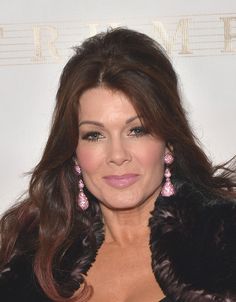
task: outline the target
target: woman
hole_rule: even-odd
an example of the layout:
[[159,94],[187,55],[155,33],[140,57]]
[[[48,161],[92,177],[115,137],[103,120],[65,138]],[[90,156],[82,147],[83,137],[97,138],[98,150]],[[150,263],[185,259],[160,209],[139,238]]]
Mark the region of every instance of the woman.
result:
[[236,301],[236,192],[235,167],[224,166],[214,167],[201,149],[189,126],[178,92],[177,79],[173,68],[160,46],[146,35],[131,30],[119,28],[88,38],[76,51],[63,70],[57,95],[57,101],[50,135],[42,159],[33,171],[27,198],[5,213],[1,221],[1,261],[0,296],[5,301],[43,302],[50,301],[97,301],[144,302],[164,301],[181,302],[206,301]]

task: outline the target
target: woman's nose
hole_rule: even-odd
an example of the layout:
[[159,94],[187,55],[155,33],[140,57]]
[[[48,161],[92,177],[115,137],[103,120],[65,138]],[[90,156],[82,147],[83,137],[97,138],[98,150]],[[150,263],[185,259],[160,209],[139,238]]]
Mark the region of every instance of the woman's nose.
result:
[[110,143],[108,153],[107,152],[108,159],[107,157],[108,162],[119,166],[126,162],[129,162],[131,159],[131,154],[129,148],[125,142],[121,139],[118,139],[114,140]]

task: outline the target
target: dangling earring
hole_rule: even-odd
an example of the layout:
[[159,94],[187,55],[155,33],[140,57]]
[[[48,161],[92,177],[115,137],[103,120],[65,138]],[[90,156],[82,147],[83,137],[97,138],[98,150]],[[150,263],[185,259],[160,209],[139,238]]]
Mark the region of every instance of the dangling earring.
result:
[[169,153],[165,155],[164,160],[164,161],[167,166],[165,170],[164,176],[166,177],[166,180],[162,188],[161,193],[162,196],[167,196],[165,197],[171,196],[175,194],[175,189],[172,183],[171,184],[170,176],[171,178],[171,173],[168,167],[168,165],[172,164],[174,160],[173,155]]
[[83,191],[84,185],[83,181],[81,177],[81,171],[80,167],[76,164],[75,165],[75,169],[79,177],[80,177],[79,182],[79,194],[77,200],[78,205],[82,210],[86,210],[89,206],[89,202],[86,196]]

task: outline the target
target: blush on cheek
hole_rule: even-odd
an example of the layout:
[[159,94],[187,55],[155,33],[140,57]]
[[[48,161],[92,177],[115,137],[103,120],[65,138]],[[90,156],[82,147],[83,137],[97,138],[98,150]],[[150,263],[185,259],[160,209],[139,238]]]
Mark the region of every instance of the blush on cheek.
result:
[[93,152],[96,150],[90,150],[90,148],[77,148],[76,154],[77,156],[78,162],[81,168],[83,174],[83,170],[86,173],[90,174],[91,173],[95,173],[103,157],[101,153],[100,155],[99,152]]
[[[164,170],[164,163],[165,147],[164,143],[159,142],[155,142],[151,144],[149,142],[149,145],[147,149],[145,143],[144,146],[139,148],[139,155],[140,163],[141,161],[143,167],[163,167]],[[148,148],[148,153],[147,151]]]

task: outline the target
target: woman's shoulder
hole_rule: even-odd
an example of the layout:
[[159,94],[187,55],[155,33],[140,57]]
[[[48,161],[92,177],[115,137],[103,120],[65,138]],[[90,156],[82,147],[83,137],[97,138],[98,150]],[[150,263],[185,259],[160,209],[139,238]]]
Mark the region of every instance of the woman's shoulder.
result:
[[[151,228],[151,247],[152,251],[155,275],[166,289],[166,293],[171,296],[183,298],[188,295],[195,297],[196,301],[201,301],[211,295],[213,300],[221,296],[236,297],[236,289],[235,285],[236,267],[236,202],[234,198],[228,199],[205,192],[195,187],[191,184],[185,183],[177,191],[176,195],[167,198],[161,197],[156,205],[150,224]],[[188,289],[191,288],[191,295]],[[180,285],[175,288],[175,284]]]
[[[180,250],[185,250],[185,255],[198,255],[199,261],[208,255],[212,262],[214,254],[221,261],[216,263],[218,267],[222,260],[225,265],[228,263],[227,258],[232,260],[231,263],[236,265],[236,259],[234,256],[236,252],[236,198],[231,198],[219,196],[206,192],[189,183],[183,183],[178,189],[176,194],[170,197],[162,197],[158,199],[150,221],[150,225],[154,235],[153,240],[155,239],[155,236],[163,238],[166,234],[169,238],[173,233],[173,242],[171,245],[172,251],[174,251],[174,241]],[[179,245],[181,241],[183,244]]]
[[13,302],[17,301],[32,302],[50,302],[50,300],[44,295],[37,282],[33,272],[32,265],[32,258],[24,256],[17,256],[12,259],[4,268],[0,273],[0,296],[2,301],[2,298],[4,302]]
[[236,198],[217,196],[201,189],[188,182],[185,182],[178,186],[176,195],[168,197],[162,197],[158,198],[153,215],[154,217],[158,218],[158,221],[167,222],[171,219],[180,223],[183,227],[187,224],[189,231],[196,227],[196,223],[201,221],[203,225],[209,224],[209,219],[213,222],[214,220],[216,227],[223,223],[234,225],[236,224]]
[[[229,234],[236,236],[236,198],[225,197],[213,194],[201,189],[197,188],[191,184],[184,184],[181,188],[179,194],[176,199],[176,204],[178,215],[183,227],[187,227],[186,234],[188,234],[193,238],[203,239],[203,241],[208,242],[212,239],[218,247],[225,245],[226,236]],[[236,241],[234,240],[226,242],[231,245]],[[189,233],[187,231],[189,228]]]

